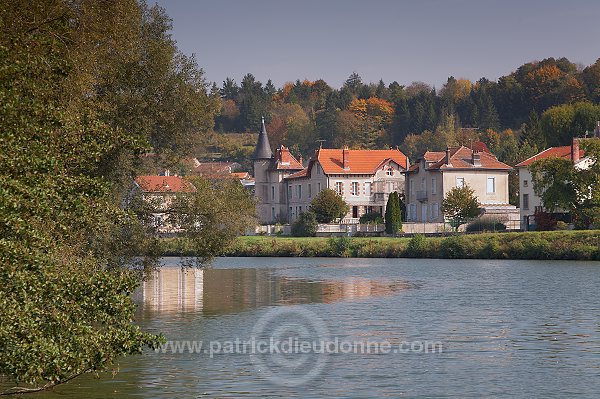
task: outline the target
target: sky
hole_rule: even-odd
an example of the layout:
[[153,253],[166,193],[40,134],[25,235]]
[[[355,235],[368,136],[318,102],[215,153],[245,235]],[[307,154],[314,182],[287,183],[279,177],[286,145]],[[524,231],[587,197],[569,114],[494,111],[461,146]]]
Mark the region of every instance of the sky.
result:
[[590,65],[600,58],[600,0],[318,0],[147,0],[149,4],[159,3],[173,20],[173,37],[184,54],[194,53],[208,80],[220,86],[225,78],[232,77],[239,83],[245,74],[251,73],[263,83],[270,79],[279,88],[287,81],[324,79],[331,87],[339,88],[351,73],[357,72],[365,83],[383,80],[387,84],[393,81],[406,85],[414,81],[423,81],[439,88],[451,76],[476,80],[483,77],[493,80],[510,73],[524,63],[551,57],[566,57],[572,62]]

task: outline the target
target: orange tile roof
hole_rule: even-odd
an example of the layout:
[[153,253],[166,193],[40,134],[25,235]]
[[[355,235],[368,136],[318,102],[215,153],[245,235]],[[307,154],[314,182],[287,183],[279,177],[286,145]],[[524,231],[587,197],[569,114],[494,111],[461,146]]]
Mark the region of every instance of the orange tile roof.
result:
[[139,176],[135,178],[135,181],[140,188],[145,192],[159,193],[174,192],[195,192],[196,188],[189,182],[178,176],[162,176],[148,175],[146,176]]
[[470,147],[472,150],[480,152],[485,152],[491,154],[491,152],[485,143],[481,141],[479,141],[472,143],[472,145]]
[[[534,162],[541,159],[552,158],[556,157],[568,159],[572,159],[571,152],[572,151],[571,146],[563,146],[559,147],[551,147],[539,153],[516,165],[516,167],[523,167],[531,165]],[[583,158],[584,154],[584,150],[579,150],[579,159]]]
[[247,172],[234,172],[229,174],[231,175],[229,176],[236,178],[242,179],[246,179],[250,177],[249,173]]
[[349,170],[343,169],[343,149],[319,149],[317,153],[317,158],[323,169],[326,174],[371,174],[375,172],[379,166],[387,160],[392,160],[406,170],[409,161],[406,156],[398,149],[379,150],[348,150],[348,162]]
[[282,145],[281,147],[277,148],[275,158],[276,165],[273,166],[277,170],[299,170],[304,169],[304,166],[290,153],[289,149]]
[[428,162],[436,162],[445,157],[446,153],[444,152],[438,152],[428,151],[424,153],[424,159]]
[[[432,163],[426,168],[429,170],[473,169],[512,170],[510,166],[502,162],[498,161],[496,157],[492,154],[484,151],[480,152],[476,151],[480,156],[480,161],[481,165],[474,165],[472,159],[474,151],[467,147],[462,146],[449,148],[450,154],[450,165],[446,164],[446,152],[426,152],[423,157],[428,163]],[[409,169],[410,172],[419,170],[418,162]]]

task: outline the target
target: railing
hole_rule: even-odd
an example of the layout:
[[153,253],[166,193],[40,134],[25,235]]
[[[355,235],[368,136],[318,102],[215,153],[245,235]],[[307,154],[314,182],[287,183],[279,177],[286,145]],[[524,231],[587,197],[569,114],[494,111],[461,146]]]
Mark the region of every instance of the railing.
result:
[[319,224],[317,229],[317,233],[343,233],[354,234],[358,232],[365,233],[380,233],[385,231],[385,224]]

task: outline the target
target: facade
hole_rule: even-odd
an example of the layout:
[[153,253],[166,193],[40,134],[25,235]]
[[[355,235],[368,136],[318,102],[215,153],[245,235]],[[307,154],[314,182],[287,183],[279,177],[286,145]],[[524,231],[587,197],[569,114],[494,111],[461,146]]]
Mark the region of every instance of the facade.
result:
[[188,193],[195,192],[196,188],[189,182],[178,176],[164,176],[149,175],[135,177],[134,184],[133,194],[141,194],[143,200],[149,202],[154,208],[153,213],[154,223],[159,234],[165,234],[176,233],[180,231],[179,227],[170,222],[166,211],[176,196]]
[[579,139],[574,137],[571,146],[551,147],[539,153],[516,165],[519,173],[520,220],[522,230],[530,230],[535,223],[533,217],[536,211],[543,211],[541,197],[535,193],[532,180],[532,174],[529,167],[532,163],[538,160],[550,158],[564,158],[572,161],[576,168],[584,169],[590,166],[591,159],[584,157],[584,152],[579,147]]
[[470,149],[465,146],[449,148],[444,152],[426,152],[406,173],[406,190],[407,218],[409,222],[436,223],[444,222],[444,216],[441,211],[442,202],[446,193],[455,187],[466,185],[473,189],[486,214],[491,214],[509,219],[518,218],[516,207],[509,204],[508,179],[511,167],[497,160],[484,143],[475,143]]
[[294,173],[304,169],[303,165],[290,153],[288,149],[282,146],[273,154],[269,142],[263,118],[261,131],[259,135],[257,145],[253,156],[254,166],[254,186],[255,197],[257,201],[257,216],[260,224],[264,224],[288,221],[288,215],[287,211],[288,207],[286,186],[284,182],[284,179]]
[[347,223],[357,223],[360,217],[369,212],[377,212],[384,214],[389,194],[394,191],[404,192],[404,173],[409,166],[407,157],[398,150],[372,150],[328,149],[320,148],[309,162],[306,168],[290,154],[288,148],[280,147],[274,156],[271,151],[263,122],[263,126],[254,155],[255,193],[258,202],[257,209],[260,223],[264,224],[278,222],[291,223],[303,212],[307,211],[313,198],[323,189],[329,188],[338,192],[350,206],[350,210],[342,222]]

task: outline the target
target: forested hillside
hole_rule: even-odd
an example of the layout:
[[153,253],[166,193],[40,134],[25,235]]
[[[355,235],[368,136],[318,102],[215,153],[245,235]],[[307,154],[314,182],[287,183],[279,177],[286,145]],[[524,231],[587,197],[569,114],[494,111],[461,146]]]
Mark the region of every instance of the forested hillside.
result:
[[[476,139],[484,140],[503,161],[514,163],[546,146],[569,144],[572,138],[593,131],[600,116],[600,59],[595,64],[585,67],[577,65],[565,58],[548,58],[541,61],[528,62],[512,73],[495,81],[482,78],[476,82],[450,77],[442,87],[437,89],[423,82],[414,82],[407,86],[392,82],[364,83],[357,73],[351,74],[340,89],[335,89],[322,80],[287,83],[281,88],[276,88],[270,80],[263,84],[251,74],[246,74],[239,84],[228,77],[220,88],[213,84],[212,93],[221,101],[221,112],[215,119],[215,131],[219,133],[257,132],[262,114],[267,120],[267,126],[272,146],[284,144],[297,154],[301,153],[306,159],[322,141],[325,147],[381,148],[388,146],[398,146],[413,160],[424,150],[440,150],[449,145],[467,144]],[[218,134],[212,138],[213,149],[224,156],[243,162],[252,149],[247,140],[240,141],[238,136]]]

